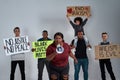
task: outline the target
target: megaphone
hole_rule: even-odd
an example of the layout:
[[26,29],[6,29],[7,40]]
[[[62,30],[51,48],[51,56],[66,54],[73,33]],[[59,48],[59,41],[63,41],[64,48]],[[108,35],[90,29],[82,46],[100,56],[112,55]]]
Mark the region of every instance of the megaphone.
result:
[[56,52],[59,54],[62,54],[64,51],[64,49],[59,43],[56,48]]

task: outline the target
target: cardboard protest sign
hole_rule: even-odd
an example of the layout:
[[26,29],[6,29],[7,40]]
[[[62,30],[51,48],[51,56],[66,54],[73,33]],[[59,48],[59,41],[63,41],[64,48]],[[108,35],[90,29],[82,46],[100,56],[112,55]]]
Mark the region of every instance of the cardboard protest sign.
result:
[[95,46],[95,58],[98,59],[102,59],[115,58],[120,58],[120,45],[112,44],[108,45],[101,45]]
[[11,55],[21,53],[29,52],[30,50],[30,46],[28,44],[28,36],[22,36],[20,37],[15,37],[11,38],[3,39],[4,45],[6,47],[5,51],[6,55]]
[[70,16],[90,16],[91,15],[90,10],[90,6],[71,6],[67,7],[67,15]]
[[42,41],[32,42],[32,46],[35,50],[33,53],[34,58],[46,58],[46,50],[48,46],[52,43],[53,43],[53,40],[49,40],[47,41]]

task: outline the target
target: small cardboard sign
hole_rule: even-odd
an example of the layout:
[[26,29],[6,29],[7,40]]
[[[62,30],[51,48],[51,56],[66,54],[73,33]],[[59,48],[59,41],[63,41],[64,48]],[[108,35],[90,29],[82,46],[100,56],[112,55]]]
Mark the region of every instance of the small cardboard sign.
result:
[[120,58],[120,45],[116,44],[118,45],[114,44],[109,44],[111,45],[99,45],[95,46],[95,59],[102,59],[115,58]]

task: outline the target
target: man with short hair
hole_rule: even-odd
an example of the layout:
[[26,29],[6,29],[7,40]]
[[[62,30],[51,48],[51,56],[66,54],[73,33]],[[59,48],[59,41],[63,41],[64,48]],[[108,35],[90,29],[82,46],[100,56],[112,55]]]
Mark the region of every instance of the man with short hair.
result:
[[77,38],[73,39],[72,44],[71,42],[71,47],[75,48],[76,49],[75,53],[75,57],[76,57],[78,61],[77,65],[75,62],[74,65],[75,72],[74,75],[74,80],[79,80],[79,75],[81,65],[83,70],[84,76],[84,80],[88,80],[88,64],[89,64],[87,55],[87,51],[86,51],[88,46],[89,47],[90,47],[89,43],[88,45],[84,38],[84,35],[82,31],[78,31],[77,34]]
[[[110,59],[99,59],[99,61],[101,73],[102,80],[106,80],[105,71],[105,65],[107,69],[109,74],[110,74],[111,80],[116,80],[113,72],[111,63]],[[100,35],[102,35],[102,39],[103,41],[99,44],[102,45],[109,45],[110,43],[108,40],[108,34],[105,32],[104,32]]]
[[[45,58],[38,58],[38,80],[43,80],[42,77],[43,73],[44,65],[46,65],[46,67],[48,74],[48,78],[49,76],[50,71],[49,66],[49,61]],[[44,37],[38,39],[37,41],[47,41],[52,39],[48,38],[48,31],[47,30],[43,30],[42,32],[42,36]],[[34,49],[31,50],[34,51]]]
[[[20,69],[21,75],[21,80],[25,80],[25,54],[23,53],[18,53],[20,54],[15,54],[11,55],[11,67],[10,80],[14,80],[15,72],[17,64],[18,64]],[[15,37],[20,37],[20,28],[19,27],[15,27],[13,30],[13,31],[15,35]],[[8,47],[4,46],[4,50],[5,49]],[[28,44],[29,46],[29,43]]]

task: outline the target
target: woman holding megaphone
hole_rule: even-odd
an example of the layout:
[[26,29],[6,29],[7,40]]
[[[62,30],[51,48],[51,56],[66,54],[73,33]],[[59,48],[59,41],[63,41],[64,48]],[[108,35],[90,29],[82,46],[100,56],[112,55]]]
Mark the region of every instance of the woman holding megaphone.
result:
[[50,66],[49,64],[50,70],[50,80],[68,80],[69,65],[68,59],[70,55],[74,60],[76,64],[77,63],[77,59],[76,58],[72,53],[70,47],[67,43],[65,43],[63,38],[64,38],[63,34],[61,32],[57,32],[54,36],[54,41],[47,49],[46,56],[47,54],[47,60],[51,61],[50,62]]

